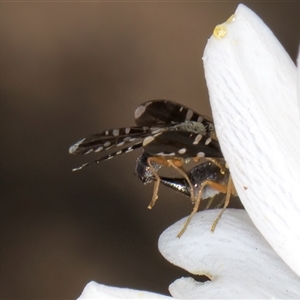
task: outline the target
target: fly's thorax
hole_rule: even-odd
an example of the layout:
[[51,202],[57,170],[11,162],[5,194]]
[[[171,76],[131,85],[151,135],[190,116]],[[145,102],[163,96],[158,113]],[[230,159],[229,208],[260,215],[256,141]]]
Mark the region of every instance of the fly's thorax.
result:
[[191,121],[185,121],[185,122],[174,125],[168,128],[169,131],[182,131],[189,132],[197,134],[205,135],[207,131],[206,128],[206,127],[203,123],[199,122]]

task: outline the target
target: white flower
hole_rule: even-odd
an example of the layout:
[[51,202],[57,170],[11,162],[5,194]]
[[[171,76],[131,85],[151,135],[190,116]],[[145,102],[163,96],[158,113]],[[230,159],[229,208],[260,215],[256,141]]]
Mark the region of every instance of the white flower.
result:
[[134,290],[125,288],[113,287],[102,285],[93,281],[88,283],[84,290],[82,294],[78,299],[85,299],[89,300],[96,299],[169,299],[172,297],[169,297],[150,292]]
[[[205,274],[213,281],[200,283],[190,278],[180,278],[169,287],[173,297],[181,298],[300,298],[300,292],[300,198],[299,180],[300,170],[300,154],[299,97],[297,86],[300,81],[297,69],[285,51],[269,29],[254,13],[243,5],[239,5],[234,16],[218,28],[208,42],[203,59],[214,119],[222,150],[229,165],[236,189],[247,211],[237,210],[226,210],[214,233],[210,232],[211,224],[219,212],[215,210],[202,212],[195,215],[185,233],[180,239],[176,237],[185,220],[181,220],[166,230],[161,236],[159,242],[160,251],[170,262],[183,268],[194,274]],[[120,298],[160,298],[164,296],[145,292],[116,288],[90,283],[85,289],[80,299]]]
[[223,153],[229,166],[239,196],[254,223],[273,248],[292,269],[300,276],[300,269],[300,197],[299,181],[300,173],[300,125],[299,102],[297,91],[297,68],[273,34],[263,22],[251,11],[241,4],[237,9],[234,20],[223,25],[227,33],[224,37],[219,39],[212,37],[206,47],[203,60],[212,109],[217,132]]
[[191,278],[178,279],[168,288],[174,298],[194,299],[229,298],[233,299],[242,298],[300,298],[300,278],[292,272],[274,251],[257,230],[244,210],[227,209],[221,219],[214,233],[211,233],[210,228],[218,213],[217,210],[203,211],[195,215],[187,230],[180,239],[174,238],[183,225],[185,220],[181,220],[166,230],[160,237],[159,246],[161,253],[171,262],[185,269],[191,273],[197,275],[204,274],[212,280],[201,284]]

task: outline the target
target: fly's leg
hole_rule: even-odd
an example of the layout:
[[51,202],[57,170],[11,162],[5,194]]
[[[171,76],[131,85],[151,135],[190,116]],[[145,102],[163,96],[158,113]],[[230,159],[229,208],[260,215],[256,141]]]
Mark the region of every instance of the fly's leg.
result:
[[190,188],[190,197],[193,204],[196,202],[195,194],[194,192],[194,188],[189,178],[184,169],[181,168],[177,166],[170,160],[168,160],[168,162],[169,166],[173,167],[188,183]]
[[234,189],[234,188],[231,176],[229,176],[227,187],[226,195],[224,205],[221,211],[213,223],[212,228],[211,226],[211,231],[214,232],[218,223],[222,216],[222,215],[229,204],[231,195],[233,193]]
[[[187,228],[193,217],[196,212],[198,211],[201,201],[203,190],[205,186],[209,186],[221,192],[222,193],[227,193],[225,192],[229,189],[225,185],[219,184],[213,181],[207,180],[205,180],[201,185],[201,187],[198,194],[192,211],[185,223],[183,227],[177,236],[180,238],[183,234]],[[230,198],[230,193],[229,196]],[[224,206],[226,209],[225,205]]]
[[[161,180],[161,179],[158,173],[155,169],[152,164],[152,162],[157,164],[164,165],[169,167],[171,166],[175,168],[189,183],[191,187],[193,187],[192,186],[186,173],[182,170],[180,168],[182,165],[182,159],[177,159],[169,160],[164,157],[148,157],[147,162],[151,172],[153,175],[155,179],[153,190],[152,200],[151,201],[148,206],[148,209],[151,209],[155,204],[158,198],[158,192]],[[194,199],[194,192],[192,188],[191,191],[191,196],[192,194]]]
[[157,199],[158,199],[158,193],[160,182],[161,181],[160,177],[157,172],[152,165],[153,158],[151,157],[150,156],[147,160],[147,163],[149,167],[151,172],[153,175],[155,179],[154,183],[153,192],[152,198],[148,206],[148,209],[152,209],[155,204]]

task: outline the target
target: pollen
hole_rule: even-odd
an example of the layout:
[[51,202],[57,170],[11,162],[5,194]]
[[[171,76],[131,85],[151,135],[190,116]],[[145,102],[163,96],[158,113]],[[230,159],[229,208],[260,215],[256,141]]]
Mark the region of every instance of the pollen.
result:
[[220,39],[224,38],[227,34],[227,29],[225,24],[221,24],[216,26],[213,32],[213,36],[218,39]]
[[220,24],[216,26],[213,32],[213,36],[218,39],[220,39],[224,38],[227,34],[227,25],[228,25],[236,20],[236,15],[234,14],[228,18],[223,24]]

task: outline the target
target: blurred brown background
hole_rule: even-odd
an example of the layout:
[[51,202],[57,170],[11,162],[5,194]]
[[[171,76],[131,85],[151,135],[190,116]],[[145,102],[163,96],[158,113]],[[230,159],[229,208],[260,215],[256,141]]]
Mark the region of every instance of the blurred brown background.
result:
[[[0,298],[15,299],[73,299],[79,296],[86,283],[92,280],[109,285],[149,290],[167,294],[168,284],[185,273],[164,260],[157,249],[157,240],[161,232],[174,222],[190,213],[191,207],[188,199],[163,187],[160,192],[160,199],[152,211],[146,209],[152,193],[151,186],[144,187],[133,173],[137,151],[74,173],[70,170],[84,162],[92,160],[95,156],[75,157],[68,154],[68,146],[87,135],[111,128],[134,125],[133,112],[140,103],[150,99],[172,99],[210,116],[210,111],[201,58],[206,43],[215,25],[224,21],[236,10],[237,2],[144,3],[140,2],[116,3],[4,3],[0,3],[1,138],[2,142],[1,163],[0,238]],[[298,51],[300,27],[300,2],[246,2],[271,28],[294,60]]]

